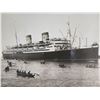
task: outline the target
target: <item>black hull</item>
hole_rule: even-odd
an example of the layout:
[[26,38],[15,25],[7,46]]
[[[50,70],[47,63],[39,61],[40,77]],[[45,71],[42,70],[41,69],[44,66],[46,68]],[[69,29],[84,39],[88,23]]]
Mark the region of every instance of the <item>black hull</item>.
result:
[[84,48],[82,49],[78,49],[70,50],[58,51],[50,52],[46,52],[32,53],[22,53],[8,54],[3,54],[3,58],[6,59],[15,59],[30,60],[44,60],[51,59],[55,59],[60,60],[58,59],[62,60],[60,59],[73,60],[86,60],[93,59],[97,60],[98,58],[98,48]]

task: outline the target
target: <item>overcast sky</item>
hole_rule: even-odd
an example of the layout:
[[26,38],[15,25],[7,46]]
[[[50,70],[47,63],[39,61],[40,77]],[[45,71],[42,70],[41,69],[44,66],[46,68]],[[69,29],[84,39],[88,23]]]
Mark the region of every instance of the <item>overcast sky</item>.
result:
[[[85,41],[87,36],[88,44],[88,45],[92,44],[94,42],[99,42],[99,15],[97,14],[78,14],[72,13],[66,14],[68,13],[63,14],[51,13],[46,14],[40,13],[41,14],[33,13],[34,14],[30,13],[11,13],[13,14],[7,13],[9,14],[2,14],[2,33],[2,45],[3,49],[7,46],[11,46],[16,45],[15,30],[16,29],[18,39],[18,43],[22,43],[22,44],[26,43],[25,38],[26,35],[31,34],[32,36],[32,40],[33,42],[37,42],[37,41],[41,40],[41,33],[45,32],[49,32],[50,36],[50,38],[59,37],[61,38],[66,37],[67,23],[69,19],[71,26],[71,31],[73,35],[76,26],[77,29],[75,45],[78,45],[78,39],[80,36],[83,47],[84,46],[86,41]],[[62,33],[60,32],[61,30],[62,32]]]

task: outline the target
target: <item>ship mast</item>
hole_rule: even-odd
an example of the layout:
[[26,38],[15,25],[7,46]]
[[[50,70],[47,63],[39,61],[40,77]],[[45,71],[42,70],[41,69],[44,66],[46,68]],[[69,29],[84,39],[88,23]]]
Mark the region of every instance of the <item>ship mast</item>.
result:
[[16,40],[17,48],[18,46],[17,35],[17,33],[15,33]]
[[75,40],[75,37],[77,28],[75,28],[74,34],[72,42],[72,46]]
[[81,46],[81,38],[79,36],[79,49]]
[[16,29],[15,28],[15,32],[16,44],[18,48],[18,41]]
[[86,39],[86,48],[87,46],[87,37]]
[[[68,27],[67,37],[69,37],[70,45],[71,50],[73,47],[73,43],[74,45],[76,35],[77,29],[77,27],[75,27],[75,30],[73,36],[71,33],[70,24],[69,20],[67,23]],[[81,43],[80,42],[80,44],[81,44]]]
[[72,50],[72,45],[71,36],[70,24],[68,20],[67,26],[68,24],[68,33],[67,34],[69,35],[70,45],[71,47],[70,47]]

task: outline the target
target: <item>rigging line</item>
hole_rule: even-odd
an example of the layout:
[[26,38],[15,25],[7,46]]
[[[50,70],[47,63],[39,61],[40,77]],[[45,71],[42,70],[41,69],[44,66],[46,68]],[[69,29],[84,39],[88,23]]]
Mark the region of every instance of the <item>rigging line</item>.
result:
[[77,28],[75,28],[73,39],[72,44],[72,46],[75,40],[75,37]]
[[59,30],[62,35],[66,41],[68,39],[64,37],[66,36],[64,36],[62,31],[60,30]]

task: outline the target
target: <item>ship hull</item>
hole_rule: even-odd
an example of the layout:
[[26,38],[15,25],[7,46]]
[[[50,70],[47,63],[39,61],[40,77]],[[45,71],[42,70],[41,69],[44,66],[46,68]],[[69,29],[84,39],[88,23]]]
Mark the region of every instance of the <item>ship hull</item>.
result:
[[69,60],[88,60],[93,59],[97,60],[98,58],[98,48],[82,48],[84,49],[79,49],[67,50],[59,51],[45,52],[31,53],[19,53],[7,54],[3,54],[3,58],[6,59],[20,59],[25,60],[23,59],[28,60],[40,60],[53,59],[57,59],[57,60],[61,59],[64,60],[62,59]]

